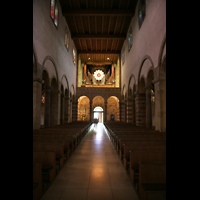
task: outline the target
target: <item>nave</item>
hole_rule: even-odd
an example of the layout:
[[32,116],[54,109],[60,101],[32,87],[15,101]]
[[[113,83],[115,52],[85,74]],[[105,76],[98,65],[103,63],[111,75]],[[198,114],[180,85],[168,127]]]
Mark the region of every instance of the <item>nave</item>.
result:
[[105,127],[102,123],[95,124],[93,123],[85,136],[67,161],[54,180],[41,199],[44,200],[100,200],[139,200],[138,196],[128,175],[120,160],[112,143],[109,138],[107,131]]

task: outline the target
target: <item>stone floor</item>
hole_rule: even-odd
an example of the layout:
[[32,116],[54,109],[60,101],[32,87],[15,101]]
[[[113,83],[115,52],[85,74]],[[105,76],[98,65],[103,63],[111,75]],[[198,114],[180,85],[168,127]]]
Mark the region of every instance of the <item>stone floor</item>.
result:
[[123,166],[107,134],[104,125],[101,123],[96,124],[92,124],[88,132],[64,166],[56,177],[51,185],[43,196],[41,200],[139,200],[132,183]]

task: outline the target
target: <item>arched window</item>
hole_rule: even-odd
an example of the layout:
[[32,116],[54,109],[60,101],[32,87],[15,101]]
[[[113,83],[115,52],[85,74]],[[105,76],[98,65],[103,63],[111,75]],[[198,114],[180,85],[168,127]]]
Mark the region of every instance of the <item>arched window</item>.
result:
[[128,50],[129,52],[132,46],[132,27],[130,27],[128,34]]
[[139,28],[140,28],[144,20],[146,13],[146,5],[145,0],[140,0],[138,8],[138,18]]
[[75,65],[76,58],[76,54],[74,46],[73,48],[73,62]]
[[43,103],[44,105],[45,101],[45,93],[43,89],[42,94],[41,103]]
[[56,27],[57,27],[58,23],[58,5],[57,0],[51,0],[51,14],[50,15]]
[[151,89],[151,103],[154,104],[155,102],[155,94],[153,89]]
[[66,27],[65,32],[65,45],[68,51],[69,45],[69,32]]

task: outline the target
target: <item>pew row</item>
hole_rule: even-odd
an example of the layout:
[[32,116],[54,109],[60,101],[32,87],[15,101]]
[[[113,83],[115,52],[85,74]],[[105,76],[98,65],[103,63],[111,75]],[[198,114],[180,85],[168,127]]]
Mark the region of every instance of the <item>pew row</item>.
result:
[[150,199],[161,200],[166,199],[166,163],[157,163],[159,164],[153,163],[140,163],[139,166],[139,196],[140,200],[146,200]]
[[138,176],[140,172],[139,169],[139,163],[149,163],[162,162],[166,162],[166,151],[161,151],[157,152],[157,151],[152,150],[150,151],[130,151],[130,163],[129,168],[131,181],[132,181],[136,188],[136,192],[137,191],[138,181]]
[[33,200],[37,200],[40,199],[40,198],[42,194],[42,163],[40,162],[33,162]]
[[58,173],[62,168],[64,164],[64,144],[62,143],[33,143],[33,151],[56,151],[56,172]]
[[33,162],[41,162],[42,164],[42,192],[46,191],[46,190],[52,182],[56,176],[56,151],[33,151]]

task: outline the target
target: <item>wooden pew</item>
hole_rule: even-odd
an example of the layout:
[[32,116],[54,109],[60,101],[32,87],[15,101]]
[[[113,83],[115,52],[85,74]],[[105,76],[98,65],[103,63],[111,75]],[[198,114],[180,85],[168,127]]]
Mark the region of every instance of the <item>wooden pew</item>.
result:
[[153,138],[155,139],[137,140],[124,140],[120,141],[121,143],[119,149],[120,147],[119,152],[120,153],[118,154],[123,155],[124,151],[122,148],[123,147],[125,146],[122,144],[129,145],[133,145],[131,146],[138,145],[164,145],[162,146],[166,145],[166,140],[162,140],[161,138],[161,140],[158,138]]
[[42,181],[43,191],[44,191],[48,188],[50,184],[54,179],[56,175],[56,151],[33,151],[33,162],[41,162],[42,164]]
[[144,139],[143,140],[147,139],[151,140],[150,139],[154,140],[152,139],[166,140],[166,134],[158,133],[140,132],[142,133],[136,133],[128,134],[118,135],[117,138],[115,145],[116,145],[116,148],[119,148],[121,141],[126,140],[133,140],[135,139],[140,140]]
[[161,151],[157,152],[157,151],[152,150],[150,151],[130,151],[130,164],[129,168],[130,172],[130,177],[132,181],[136,188],[137,190],[138,174],[139,173],[140,173],[139,169],[139,165],[140,161],[142,163],[162,162],[166,162],[166,151]]
[[124,149],[123,162],[125,169],[129,172],[130,156],[130,151],[148,151],[161,152],[166,151],[166,144],[164,145],[125,145],[124,143]]
[[71,150],[71,151],[75,151],[74,150],[76,147],[76,143],[74,137],[70,135],[70,136],[67,135],[65,136],[57,134],[53,133],[55,134],[52,134],[49,132],[50,133],[46,132],[48,133],[41,132],[41,134],[35,135],[34,133],[33,137],[33,141],[34,139],[41,140],[62,140],[64,142],[69,142],[69,146]]
[[142,135],[144,136],[159,135],[157,136],[161,135],[160,136],[164,134],[157,131],[151,130],[140,129],[142,130],[137,130],[127,131],[129,132],[125,131],[121,132],[121,130],[119,133],[115,133],[113,136],[113,143],[116,144],[118,143],[119,139],[127,137],[142,136]]
[[[151,196],[151,199],[160,200],[166,199],[166,163],[154,164],[156,163],[140,163],[139,166],[139,196],[140,200],[146,200],[150,199],[147,197]],[[164,196],[165,198],[162,197]]]
[[68,141],[64,140],[58,140],[42,139],[34,139],[33,137],[33,143],[56,143],[61,145],[64,144],[64,160],[66,161],[69,157],[71,153],[70,144],[69,146],[69,141],[67,140]]
[[55,169],[57,169],[57,174],[59,170],[63,167],[64,163],[64,143],[33,143],[33,151],[56,151],[56,166],[57,166],[59,167]]
[[39,200],[42,194],[42,163],[40,162],[33,162],[33,200]]

